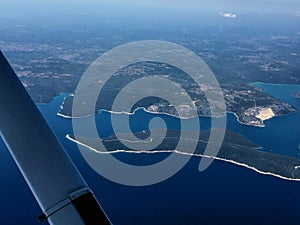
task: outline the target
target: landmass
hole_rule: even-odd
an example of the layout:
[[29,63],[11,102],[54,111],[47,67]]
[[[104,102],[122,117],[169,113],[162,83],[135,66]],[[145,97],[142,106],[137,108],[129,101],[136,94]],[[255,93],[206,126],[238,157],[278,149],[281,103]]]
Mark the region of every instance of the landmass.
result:
[[[112,111],[112,104],[114,99],[124,86],[132,81],[143,77],[156,76],[167,78],[179,84],[188,93],[197,109],[199,116],[211,116],[211,111],[210,107],[214,107],[214,111],[218,111],[218,104],[209,105],[205,95],[203,91],[213,91],[214,87],[205,84],[200,87],[186,74],[178,69],[169,65],[149,62],[144,62],[128,66],[112,76],[103,88],[102,93],[105,93],[98,99],[95,110],[95,113],[100,110]],[[294,107],[273,97],[265,92],[259,87],[252,84],[241,86],[233,84],[229,82],[224,82],[221,86],[224,96],[226,107],[226,111],[234,113],[240,123],[252,126],[264,127],[264,121],[273,117],[285,115],[297,111]],[[147,111],[153,113],[162,113],[174,116],[178,116],[176,109],[167,101],[154,97],[143,99],[136,103],[128,113],[132,113],[138,108],[143,108]],[[71,118],[72,116],[72,108],[73,96],[69,96],[65,100],[58,115]],[[147,92],[151,95],[154,91],[156,87],[152,86],[145,90],[144,88],[131,90],[136,96],[140,96]],[[192,117],[190,104],[178,106],[184,110],[183,114],[185,119]],[[85,113],[80,115],[74,115],[74,117],[85,117]],[[182,95],[173,90],[173,95]],[[218,116],[223,116],[221,112]]]
[[[41,29],[46,22],[33,21],[29,24],[15,25],[8,23],[0,27],[0,47],[10,62],[22,82],[36,103],[47,103],[61,93],[73,93],[82,75],[93,61],[102,54],[121,44],[127,43],[132,41],[150,39],[149,34],[153,40],[168,40],[184,46],[200,56],[208,65],[214,73],[224,93],[227,111],[235,114],[239,122],[247,125],[263,127],[265,120],[275,116],[285,115],[297,111],[294,107],[267,94],[261,89],[251,83],[256,82],[283,84],[300,84],[299,69],[300,71],[299,56],[295,51],[299,45],[300,35],[296,35],[299,29],[289,23],[278,32],[274,32],[272,27],[278,27],[276,23],[272,26],[261,25],[259,29],[255,26],[243,26],[242,21],[237,21],[239,29],[228,24],[224,27],[214,23],[208,23],[198,19],[197,25],[202,29],[197,29],[188,23],[182,28],[185,32],[181,34],[175,29],[170,29],[170,24],[162,22],[160,27],[151,26],[152,21],[134,21],[134,28],[129,24],[133,21],[125,20],[120,25],[120,21],[101,22],[87,27],[81,23],[71,22],[66,25],[60,21],[59,25],[50,25],[45,29]],[[189,93],[198,110],[198,115],[209,116],[210,112],[202,90],[192,85],[183,73],[166,65],[155,65],[152,69],[150,63],[129,66],[116,75],[116,79],[112,79],[115,83],[108,84],[107,92],[102,100],[97,106],[95,112],[102,109],[110,110],[112,100],[118,90],[127,82],[137,77],[142,77],[146,74],[164,76],[180,83],[183,88]],[[168,102],[153,98],[148,98],[142,102],[138,102],[135,107],[144,107],[147,111],[170,114],[176,116],[176,112]],[[65,101],[59,114],[66,117],[72,117],[72,97],[68,97]],[[189,117],[189,109],[187,108],[185,116]],[[204,86],[203,88],[211,89],[214,87]],[[214,32],[204,32],[212,29]],[[261,115],[268,111],[267,115]]]
[[300,91],[293,93],[292,95],[296,98],[300,99]]
[[[187,146],[187,151],[177,151],[176,146],[180,138],[180,132],[188,132],[184,135],[192,136],[187,134],[194,131],[184,131],[168,130],[168,131],[165,137],[151,136],[151,141],[157,141],[159,138],[160,144],[155,149],[146,151],[133,150],[125,146],[127,142],[131,144],[134,143],[122,133],[122,137],[125,137],[121,142],[114,135],[108,138],[100,139],[101,143],[105,146],[105,149],[101,149],[98,144],[99,139],[94,138],[80,137],[75,138],[71,135],[67,135],[67,139],[80,145],[86,147],[86,151],[95,151],[100,154],[115,154],[121,152],[135,154],[133,153],[146,154],[170,153],[174,152],[178,154],[189,155],[195,157],[201,157],[212,158],[248,168],[262,174],[274,176],[286,180],[300,181],[300,159],[295,158],[272,153],[261,150],[257,145],[251,142],[241,135],[226,129],[224,141],[220,150],[216,156],[208,155],[204,155],[204,151],[209,137],[210,131],[205,131],[201,132],[196,149],[192,154],[188,149],[189,143],[194,140],[183,140],[184,146]],[[141,141],[149,136],[149,131],[139,132],[134,135],[142,139]],[[220,128],[212,128],[216,130]]]

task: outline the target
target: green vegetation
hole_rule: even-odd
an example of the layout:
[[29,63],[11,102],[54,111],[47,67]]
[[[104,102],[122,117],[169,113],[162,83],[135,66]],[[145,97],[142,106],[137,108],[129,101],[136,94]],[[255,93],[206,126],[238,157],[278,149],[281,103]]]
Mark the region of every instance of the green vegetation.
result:
[[[224,141],[220,150],[216,157],[217,159],[237,164],[254,170],[259,173],[272,175],[283,179],[296,180],[300,180],[300,159],[295,158],[271,153],[260,150],[258,146],[252,143],[240,134],[227,130],[225,134]],[[100,149],[98,143],[99,139],[82,137],[76,139],[77,142],[97,150],[99,153],[107,151],[113,152],[117,150],[127,150],[124,152],[131,150],[126,146],[126,142],[130,142],[130,138],[122,140],[122,144],[115,136],[105,139],[101,139],[101,143],[105,146],[106,149]],[[159,151],[174,150],[180,138],[181,132],[186,132],[186,134],[194,131],[182,131],[168,130],[166,137],[152,137],[155,139],[160,139],[161,144],[151,151]],[[200,133],[199,141],[197,139],[197,147],[194,153],[194,156],[202,156],[203,154],[209,137],[210,131],[204,131]],[[150,135],[147,131],[140,133],[135,133],[135,136],[142,138],[146,138]],[[187,146],[187,151],[182,153],[189,153],[190,151],[188,147],[192,140],[183,140],[184,146]],[[68,139],[74,142],[75,138],[70,135],[69,134]],[[139,152],[140,151],[134,150],[133,151]],[[219,129],[218,127],[213,129]],[[89,151],[88,147],[86,150]]]

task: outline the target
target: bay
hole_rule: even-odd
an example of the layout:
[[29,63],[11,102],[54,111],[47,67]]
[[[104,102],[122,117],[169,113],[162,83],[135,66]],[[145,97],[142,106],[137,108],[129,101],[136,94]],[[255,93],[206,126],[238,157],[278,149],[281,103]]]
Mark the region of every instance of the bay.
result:
[[[66,134],[72,133],[72,127],[71,120],[56,116],[60,105],[66,95],[60,95],[47,105],[39,105],[40,110],[82,174],[89,184],[114,224],[201,224],[300,224],[300,217],[298,211],[300,204],[300,183],[282,180],[278,178],[259,174],[248,169],[228,163],[215,160],[211,166],[205,171],[200,173],[198,169],[200,158],[193,157],[181,171],[169,179],[161,183],[145,187],[133,187],[117,184],[107,180],[92,170],[82,158],[76,145],[65,138]],[[41,213],[38,206],[2,142],[0,147],[1,173],[2,180],[0,188],[0,196],[1,200],[0,211],[1,224],[34,224],[35,218]],[[299,157],[300,112],[266,121],[266,128],[251,127],[238,123],[234,115],[229,113],[227,117],[227,128],[240,133],[255,143],[262,146],[262,150],[290,156]],[[179,119],[165,115],[154,115],[138,109],[130,118],[133,132],[147,129],[149,120],[157,116],[165,120],[169,128],[180,129]],[[300,90],[300,85],[283,85],[257,84],[270,94],[291,104],[300,110],[300,100],[293,97],[291,93]],[[100,129],[104,138],[114,133],[110,123],[110,113],[102,111],[97,114],[96,119],[101,125]],[[210,128],[210,118],[200,118],[201,130]],[[118,159],[142,160],[134,155],[122,153],[118,155]],[[152,156],[157,162],[163,158],[160,153]],[[193,124],[193,119],[185,121]]]

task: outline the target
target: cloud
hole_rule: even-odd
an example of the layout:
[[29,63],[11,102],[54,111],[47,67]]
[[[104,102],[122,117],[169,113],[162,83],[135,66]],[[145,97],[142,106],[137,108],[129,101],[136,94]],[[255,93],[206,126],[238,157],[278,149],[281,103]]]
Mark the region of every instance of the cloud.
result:
[[220,12],[219,15],[220,15],[227,18],[232,18],[233,19],[237,17],[237,15],[233,13],[229,12],[231,13],[226,13]]

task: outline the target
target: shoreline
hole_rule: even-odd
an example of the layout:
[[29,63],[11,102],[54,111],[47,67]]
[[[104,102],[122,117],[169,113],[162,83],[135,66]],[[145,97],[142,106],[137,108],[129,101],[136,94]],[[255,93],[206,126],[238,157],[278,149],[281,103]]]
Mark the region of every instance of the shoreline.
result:
[[264,122],[263,125],[258,125],[248,124],[243,122],[239,120],[239,118],[237,114],[233,112],[228,112],[226,113],[233,114],[236,118],[237,122],[243,125],[245,125],[251,127],[255,127],[264,128],[265,126]]
[[[112,114],[121,115],[121,114],[130,115],[130,116],[135,114],[135,112],[139,110],[143,110],[145,112],[156,115],[164,115],[174,117],[180,119],[189,119],[196,118],[192,116],[190,117],[182,117],[167,113],[161,112],[155,112],[147,110],[145,107],[137,107],[137,108],[132,111],[134,112],[130,112],[120,111],[120,112],[103,109],[101,109],[95,112],[95,114],[98,114],[102,112],[107,112]],[[93,115],[88,115],[77,117],[70,116],[63,114],[59,112],[58,111],[57,116],[59,116],[68,119],[76,119],[85,118],[91,116]],[[209,118],[211,116],[204,116],[204,115],[200,117],[205,117]],[[215,117],[218,118],[222,118],[220,117]]]
[[[179,119],[186,120],[196,118],[194,117],[182,117],[171,114],[166,113],[149,111],[143,107],[138,107],[132,112],[119,112],[108,110],[102,109],[98,110],[95,114],[98,114],[102,112],[107,112],[113,114],[119,115],[123,114],[128,115],[134,115],[136,111],[141,110],[142,110],[147,113],[149,113],[155,115],[164,115],[172,117]],[[233,114],[236,118],[237,122],[243,125],[245,125],[251,127],[255,127],[264,128],[265,126],[265,124],[261,125],[250,124],[240,121],[238,115],[234,112],[230,111],[226,111],[226,114]],[[58,116],[67,119],[79,119],[88,117],[93,115],[87,115],[79,117],[68,116],[58,112],[57,115]],[[273,119],[277,117],[280,117],[289,115],[293,113],[298,113],[296,112],[292,112],[284,115],[276,115],[271,118],[264,120],[263,121],[263,122],[267,120]],[[210,118],[212,116],[198,115],[200,117],[206,118]],[[216,118],[223,118],[221,117],[213,117]]]
[[[155,112],[147,110],[145,107],[138,107],[132,112],[118,112],[109,110],[101,109],[96,112],[96,114],[103,112],[107,112],[113,114],[119,115],[123,114],[128,115],[134,115],[136,111],[141,110],[142,110],[147,113],[155,115],[164,115],[172,117],[179,119],[186,120],[196,118],[192,116],[190,117],[182,117],[171,114],[159,112]],[[265,124],[261,125],[257,125],[249,124],[243,122],[239,120],[239,118],[237,114],[231,111],[226,111],[226,114],[234,114],[238,123],[248,126],[253,127],[257,127],[261,128],[265,127]],[[69,116],[59,113],[58,111],[57,115],[66,119],[79,119],[88,117],[93,115],[89,115],[78,117]],[[212,116],[198,115],[200,117],[206,118],[210,118]],[[280,117],[282,116],[275,116],[269,119]],[[213,117],[216,118],[223,118],[221,117]],[[288,115],[290,114],[285,114]],[[281,115],[284,116],[286,115]]]
[[[287,177],[277,174],[272,173],[270,172],[262,171],[252,166],[250,166],[245,163],[237,162],[233,160],[220,158],[221,157],[211,156],[205,155],[197,153],[191,153],[179,151],[175,149],[176,150],[152,150],[154,151],[148,150],[137,151],[133,150],[124,150],[104,151],[102,152],[79,141],[73,138],[68,134],[67,133],[66,138],[67,139],[74,143],[78,144],[95,152],[98,154],[115,154],[119,153],[138,154],[158,154],[169,153],[173,153],[190,156],[193,157],[200,157],[217,160],[229,163],[249,169],[263,175],[267,175],[275,177],[281,179],[291,181],[300,181],[300,178],[293,178]],[[300,165],[293,168],[297,169],[300,169]]]
[[[180,116],[164,112],[156,112],[148,110],[144,107],[139,107],[135,109],[134,108],[133,112],[118,112],[110,110],[101,109],[96,111],[95,114],[101,113],[102,112],[106,112],[114,114],[120,114],[133,115],[137,110],[141,109],[148,113],[150,113],[154,115],[164,115],[169,116],[180,119],[190,119],[194,118],[194,116],[180,117]],[[235,112],[231,111],[226,111],[226,115],[228,113],[233,113],[236,118],[237,122],[243,125],[254,127],[264,128],[266,126],[264,122],[267,120],[273,119],[277,117],[280,117],[289,115],[298,112],[290,112],[286,114],[282,115],[276,115],[276,113],[273,117],[263,120],[262,121],[262,125],[257,124],[253,124],[240,121],[239,117]],[[284,86],[288,85],[293,86],[300,86],[300,84],[277,84],[258,82],[253,82],[249,84],[252,85],[262,89],[265,93],[266,92],[262,86],[265,85],[271,85]],[[66,119],[78,119],[88,117],[93,115],[88,115],[77,117],[69,116],[58,112],[57,115]],[[212,116],[208,115],[197,115],[200,117],[206,118],[210,118]],[[71,96],[75,95],[71,93],[67,95]],[[220,118],[223,116],[218,116],[220,117],[212,117],[215,118]],[[297,97],[292,94],[292,96],[298,99]],[[64,101],[66,97],[68,97],[69,96],[64,96]],[[62,108],[63,103],[60,107]]]

